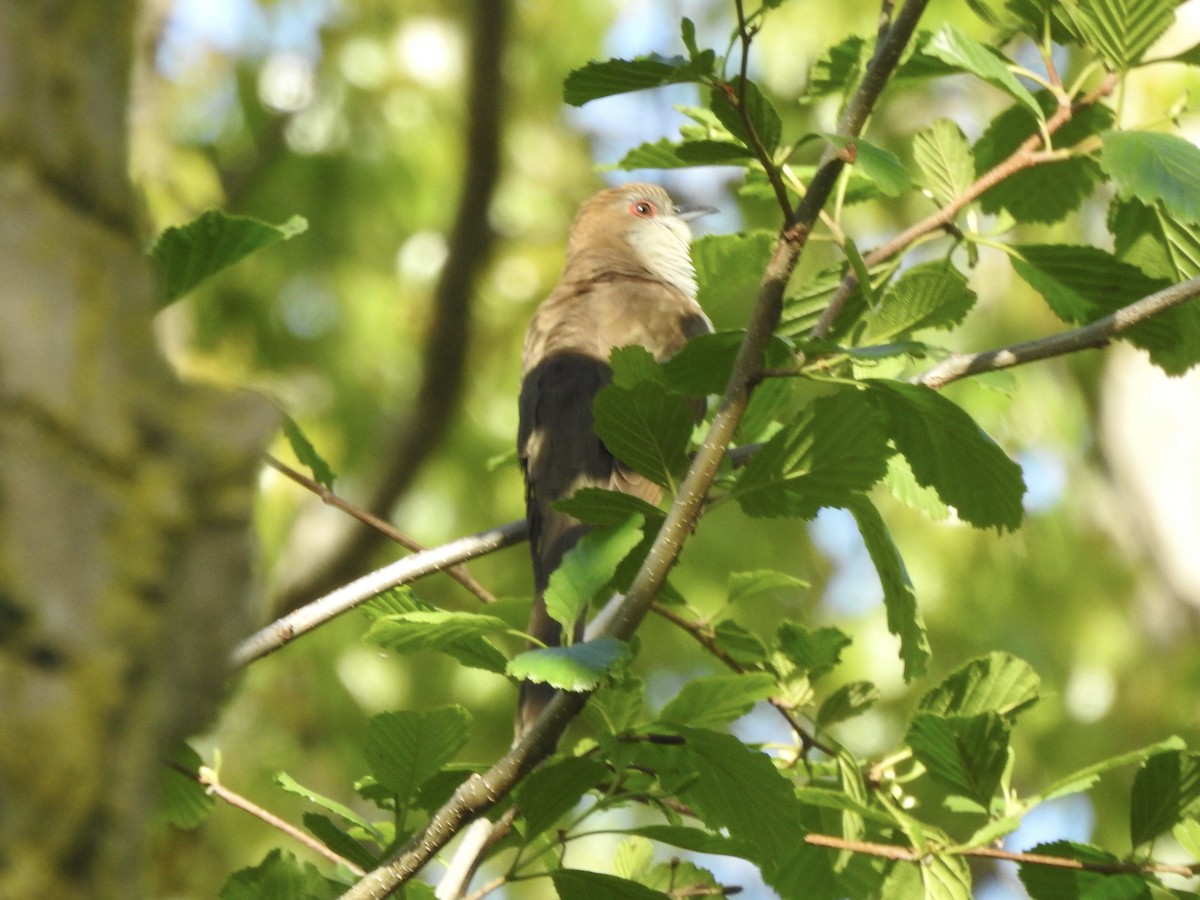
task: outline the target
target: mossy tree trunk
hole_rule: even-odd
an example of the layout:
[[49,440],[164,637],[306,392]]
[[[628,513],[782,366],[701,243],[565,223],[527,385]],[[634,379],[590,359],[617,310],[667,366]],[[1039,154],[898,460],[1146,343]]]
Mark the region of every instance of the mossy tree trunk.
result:
[[26,0],[0,5],[0,897],[135,897],[144,895],[144,847],[165,753],[174,741],[204,725],[224,689],[227,649],[245,631],[252,556],[249,522],[256,460],[272,418],[259,400],[180,384],[158,355],[151,330],[156,288],[135,223],[135,194],[129,182],[126,125],[138,4],[125,0]]

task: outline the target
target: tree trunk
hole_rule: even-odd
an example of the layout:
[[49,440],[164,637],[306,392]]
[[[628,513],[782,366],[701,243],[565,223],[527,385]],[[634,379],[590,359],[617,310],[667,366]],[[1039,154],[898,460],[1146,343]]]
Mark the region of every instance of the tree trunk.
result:
[[256,461],[273,421],[263,402],[180,384],[158,355],[151,330],[156,285],[136,232],[135,197],[128,176],[126,120],[137,4],[128,0],[25,0],[0,5],[0,762],[0,897],[137,897],[145,894],[143,850],[166,750],[208,721],[223,688],[227,650],[245,631],[252,555],[249,523]]

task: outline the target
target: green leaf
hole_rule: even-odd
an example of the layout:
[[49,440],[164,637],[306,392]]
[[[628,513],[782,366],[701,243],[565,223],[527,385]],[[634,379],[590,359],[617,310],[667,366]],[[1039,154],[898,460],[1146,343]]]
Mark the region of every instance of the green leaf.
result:
[[[667,380],[672,388],[692,396],[723,393],[735,360],[745,336],[745,331],[721,331],[702,335],[688,341],[680,352],[663,364]],[[778,337],[772,337],[766,350],[766,366],[771,367],[785,367],[794,360],[794,353],[789,343]]]
[[177,766],[191,773],[198,773],[203,764],[201,757],[188,743],[180,742],[172,751],[169,758],[170,765],[163,768],[159,806],[155,818],[156,822],[164,822],[181,829],[191,829],[197,827],[207,819],[215,804],[215,800],[206,787],[193,778],[175,768]]
[[[1122,900],[1149,900],[1150,894],[1145,879],[1133,874],[1116,874],[1027,863],[1020,863],[1018,871],[1021,882],[1033,900],[1062,900],[1066,898],[1110,898]],[[1093,865],[1118,865],[1120,859],[1096,847],[1065,841],[1036,845],[1028,853],[1066,858]]]
[[379,860],[360,843],[326,816],[318,813],[307,812],[303,814],[302,819],[305,828],[334,852],[369,871],[378,865]]
[[808,582],[786,573],[769,569],[762,569],[750,571],[730,573],[728,577],[728,603],[734,603],[760,593],[782,589],[795,589],[809,587]]
[[[1166,286],[1167,282],[1149,277],[1136,267],[1123,262],[1105,251],[1093,247],[1053,245],[1024,245],[1014,248],[1021,256],[1013,260],[1014,270],[1041,295],[1059,318],[1073,324],[1095,321]],[[1170,309],[1129,329],[1122,336],[1136,346],[1149,351],[1150,360],[1169,374],[1181,374],[1200,361],[1200,305],[1193,302]]]
[[550,877],[560,900],[665,900],[667,895],[637,883],[612,875],[582,870],[568,869],[559,869],[550,872]]
[[1145,52],[1173,23],[1176,0],[1081,0],[1072,7],[1072,19],[1087,44],[1095,49],[1117,69],[1124,70],[1137,63]]
[[612,349],[609,362],[612,374],[612,384],[619,388],[632,388],[642,381],[667,384],[663,367],[646,348],[639,345],[631,345]]
[[645,689],[642,680],[627,672],[620,672],[610,678],[593,693],[582,715],[597,732],[615,734],[631,730],[641,725],[649,719],[645,709]]
[[471,619],[471,614],[460,614],[466,618],[458,619],[459,614],[443,612],[417,598],[408,587],[386,592],[364,604],[363,610],[372,619],[372,625],[363,637],[365,642],[385,647],[392,652],[409,653],[424,650],[446,653],[465,665],[503,674],[506,663],[506,657],[482,635],[491,631],[511,630],[510,626],[495,617],[485,616],[478,620]]
[[1131,796],[1131,842],[1135,848],[1153,839],[1182,820],[1200,815],[1200,754],[1175,751],[1156,755],[1147,760],[1135,776]]
[[1115,255],[1122,261],[1136,266],[1152,278],[1174,281],[1182,281],[1200,274],[1200,224],[1185,223],[1168,215],[1159,204],[1147,206],[1135,200],[1115,200],[1110,207],[1108,227],[1114,238]]
[[833,669],[840,660],[841,651],[851,644],[851,639],[837,628],[823,627],[811,630],[797,622],[785,621],[778,626],[776,634],[776,645],[785,658],[798,670],[807,674],[814,681]]
[[695,828],[665,825],[650,825],[631,829],[627,833],[697,853],[742,857],[746,857],[753,854],[753,848],[745,843],[719,834],[715,834]]
[[719,647],[736,662],[746,666],[758,665],[766,659],[768,651],[764,643],[755,635],[733,620],[726,619],[720,622],[714,627],[714,637]]
[[[1081,205],[1103,179],[1103,172],[1098,161],[1092,157],[1081,155],[1028,167],[1013,174],[988,189],[980,198],[980,209],[993,214],[1006,211],[1020,222],[1053,223],[1060,221]],[[1031,136],[1038,133],[1038,118],[1023,107],[1013,106],[998,115],[974,146],[976,175],[981,176],[1009,157]],[[1112,126],[1114,114],[1107,106],[1095,105],[1077,111],[1054,135],[1054,147],[1068,148]],[[1039,92],[1038,99],[1044,109],[1054,109],[1057,101],[1047,92]]]
[[[665,517],[664,511],[640,498],[626,493],[599,488],[580,488],[569,497],[554,504],[555,508],[591,525],[610,527],[621,526],[633,516],[641,516],[649,524],[657,523]],[[647,531],[655,529],[648,527]]]
[[867,327],[863,342],[880,343],[909,335],[924,328],[949,328],[960,323],[976,302],[976,294],[968,287],[966,277],[956,269],[942,262],[929,262],[914,266],[906,271],[889,287],[878,306],[866,316]]
[[895,454],[889,460],[888,472],[884,482],[893,496],[902,503],[910,508],[923,513],[933,521],[944,521],[950,517],[950,509],[942,501],[935,490],[918,484],[909,464],[903,455]]
[[719,729],[749,712],[756,703],[771,696],[775,690],[775,680],[769,673],[749,672],[738,675],[716,675],[697,678],[688,681],[678,695],[668,702],[658,716],[658,721],[700,728]]
[[956,69],[973,74],[1010,95],[1036,116],[1041,117],[1041,109],[1033,96],[1009,70],[1005,62],[988,47],[971,40],[949,25],[944,25],[922,48],[925,53],[946,63]]
[[686,450],[695,421],[695,412],[685,397],[657,383],[644,381],[625,389],[614,384],[602,388],[593,402],[594,428],[608,450],[624,463],[659,485],[669,486],[673,475],[685,469],[687,464]]
[[912,178],[898,158],[892,153],[861,138],[849,138],[834,134],[827,133],[822,136],[831,143],[840,148],[850,148],[850,163],[865,175],[887,196],[898,196],[912,187]]
[[589,101],[612,95],[652,88],[668,84],[694,81],[703,75],[705,62],[711,67],[711,59],[703,54],[695,63],[677,57],[643,56],[632,60],[612,59],[602,62],[593,61],[581,68],[573,70],[564,81],[564,102],[573,106],[581,106]]
[[817,725],[823,729],[857,716],[867,711],[880,697],[879,689],[870,681],[854,681],[843,685],[836,690],[821,704],[815,720]]
[[772,232],[757,230],[730,235],[706,235],[691,243],[691,254],[696,270],[699,287],[698,302],[713,316],[740,323],[744,322],[747,311],[752,308],[765,270],[777,242],[777,235]]
[[921,712],[913,717],[906,739],[916,759],[924,765],[932,777],[946,785],[952,790],[976,802],[983,812],[987,810],[999,784],[1006,763],[1010,727],[1003,717],[995,713],[985,713],[977,715],[945,717]]
[[883,590],[888,630],[900,639],[900,656],[904,665],[904,680],[910,681],[924,674],[931,653],[926,630],[904,562],[879,512],[865,497],[858,496],[849,508],[855,519],[873,564],[879,576]]
[[611,774],[608,767],[597,760],[578,757],[569,757],[548,763],[534,771],[518,785],[515,792],[517,803],[526,824],[524,839],[529,840],[550,828],[565,814],[592,788]]
[[868,380],[871,396],[885,416],[889,436],[907,460],[918,483],[935,489],[942,501],[955,508],[961,519],[979,528],[995,527],[999,530],[1015,530],[1023,519],[1022,498],[1025,488],[1021,470],[961,408],[937,392],[923,386],[879,379]]
[[870,48],[861,36],[851,36],[828,48],[812,63],[809,73],[808,82],[799,100],[803,105],[832,95],[847,95],[858,83],[870,57]]
[[973,716],[988,712],[1011,718],[1039,700],[1040,679],[1027,662],[1006,653],[994,652],[985,656],[970,660],[957,668],[923,696],[917,710],[942,716]]
[[578,692],[594,690],[614,667],[628,659],[630,655],[629,645],[615,638],[604,637],[564,647],[539,648],[521,653],[509,662],[506,673],[516,679],[549,684],[557,689]]
[[293,452],[299,461],[310,469],[314,480],[327,489],[332,489],[336,476],[331,468],[303,433],[299,426],[291,417],[284,414],[282,418],[282,430],[291,447]]
[[665,138],[652,143],[644,143],[630,150],[614,167],[623,170],[648,169],[672,169],[714,165],[740,166],[753,157],[752,151],[739,144],[718,140],[687,140],[680,142]]
[[967,862],[962,856],[933,855],[926,864],[921,866],[920,871],[925,900],[972,900],[972,879]]
[[425,712],[401,711],[378,714],[368,721],[363,753],[371,772],[378,781],[396,794],[401,803],[415,795],[421,784],[436,774],[441,767],[455,756],[467,741],[470,717],[466,710],[458,706],[450,706]]
[[206,279],[258,250],[302,233],[307,229],[307,221],[298,215],[277,226],[250,217],[230,215],[218,210],[210,210],[186,225],[167,228],[150,249],[150,254],[160,273],[161,293],[159,308],[163,308],[191,291]]
[[275,783],[285,791],[302,797],[324,809],[376,836],[379,834],[372,824],[348,807],[341,803],[317,793],[302,785],[285,772],[279,771],[274,778]]
[[291,854],[277,848],[270,851],[258,866],[245,868],[233,873],[221,888],[218,900],[334,900],[342,894],[344,886],[323,878],[317,868],[309,863],[301,863]]
[[1092,764],[1055,781],[1029,800],[1029,805],[1047,801],[1087,790],[1097,782],[1102,774],[1115,768],[1142,762],[1157,754],[1167,751],[1183,749],[1186,745],[1179,737],[1174,736],[1160,742]]
[[[743,102],[746,116],[769,156],[778,148],[781,135],[781,122],[778,114],[753,81],[736,75],[729,84],[727,90],[722,86],[714,87],[711,92],[710,108],[720,123],[736,138],[748,147],[754,146],[750,132],[743,121],[738,108],[739,102]],[[738,99],[739,92],[743,94],[742,101]]]
[[792,424],[781,430],[756,453],[742,471],[732,493],[744,511],[751,516],[796,516],[811,519],[822,506],[842,507],[849,504],[853,493],[865,490],[883,477],[890,452],[878,416],[861,391],[846,389],[813,401]]
[[930,127],[919,132],[913,137],[913,151],[914,159],[924,175],[923,186],[928,189],[940,206],[944,206],[963,194],[975,179],[974,159],[965,135],[954,121],[946,118],[939,118],[934,121]]
[[1172,833],[1174,838],[1186,852],[1196,859],[1200,859],[1200,821],[1195,818],[1188,818],[1177,823],[1173,828]]
[[1100,158],[1100,166],[1114,180],[1122,197],[1134,197],[1149,205],[1160,202],[1170,216],[1189,223],[1200,223],[1200,148],[1178,135],[1144,131],[1123,131],[1111,130],[1102,133],[1103,147]]
[[586,535],[567,552],[559,566],[552,574],[544,595],[546,610],[553,619],[562,625],[567,634],[573,633],[576,623],[594,597],[611,582],[619,562],[642,541],[642,519],[637,515],[626,518],[619,526],[596,529]]
[[681,19],[681,38],[688,53],[690,58],[694,58],[698,55],[699,51],[696,41],[696,31],[694,21],[686,16]]

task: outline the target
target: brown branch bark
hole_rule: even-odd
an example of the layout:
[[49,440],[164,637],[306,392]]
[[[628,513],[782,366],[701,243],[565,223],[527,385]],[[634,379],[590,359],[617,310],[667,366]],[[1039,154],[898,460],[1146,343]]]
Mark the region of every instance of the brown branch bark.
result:
[[[502,62],[511,7],[508,0],[477,0],[467,18],[472,30],[472,60],[465,135],[466,149],[462,188],[448,244],[448,254],[434,292],[434,316],[423,354],[422,378],[412,412],[394,428],[385,443],[388,458],[365,508],[385,519],[449,429],[460,404],[471,337],[471,304],[475,282],[488,258],[495,239],[487,214],[499,175],[504,85]],[[329,556],[291,583],[281,587],[273,607],[284,612],[353,578],[383,539],[375,529],[352,529],[335,546]]]

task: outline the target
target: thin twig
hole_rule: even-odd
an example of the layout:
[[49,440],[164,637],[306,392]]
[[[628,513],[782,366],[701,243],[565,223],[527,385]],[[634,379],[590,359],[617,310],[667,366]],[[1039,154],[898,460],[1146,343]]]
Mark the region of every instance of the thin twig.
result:
[[202,785],[208,793],[220,799],[231,806],[246,812],[332,862],[343,866],[356,875],[361,877],[365,871],[355,863],[341,856],[317,839],[220,783],[215,771],[203,766],[198,773],[173,762],[169,762],[168,766],[182,775]]
[[278,619],[241,642],[230,656],[231,668],[240,668],[281,648],[294,639],[386,590],[415,581],[427,575],[444,570],[448,567],[524,541],[528,535],[527,521],[520,520],[485,530],[394,562],[345,585],[314,601]]
[[[1162,863],[1110,862],[1093,862],[1042,854],[1008,851],[991,846],[950,850],[951,854],[966,857],[999,859],[1018,863],[1080,870],[1106,874],[1171,874],[1194,877],[1200,864],[1191,866]],[[811,845],[841,850],[893,860],[920,863],[931,853],[911,847],[853,840],[822,834],[808,833],[803,840]]]
[[[381,533],[411,552],[424,552],[427,548],[382,519],[369,512],[346,501],[324,485],[283,463],[270,455],[265,455],[265,463],[313,493],[324,503],[340,510]],[[462,566],[453,566],[443,570],[485,604],[495,602],[495,596],[482,585]]]
[[741,44],[741,55],[739,80],[736,92],[731,92],[729,98],[734,105],[757,158],[762,166],[775,194],[785,222],[791,221],[792,207],[785,183],[779,169],[764,144],[751,118],[745,102],[749,54],[751,43],[757,31],[748,29],[743,0],[735,0],[735,7],[738,23],[738,33]]
[[1060,334],[975,353],[954,354],[913,380],[917,383],[936,389],[961,378],[1067,354],[1086,349],[1103,347],[1112,339],[1136,325],[1200,295],[1200,275],[1166,288],[1139,300],[1087,325]]

